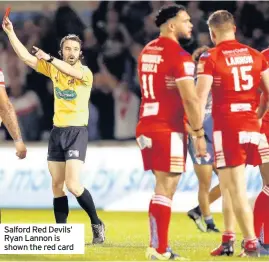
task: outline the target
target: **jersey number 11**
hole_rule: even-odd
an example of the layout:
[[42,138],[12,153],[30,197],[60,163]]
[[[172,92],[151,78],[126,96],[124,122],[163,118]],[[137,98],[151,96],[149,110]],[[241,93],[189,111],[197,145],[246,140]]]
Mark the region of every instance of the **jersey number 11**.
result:
[[155,96],[153,86],[153,74],[148,74],[150,75],[143,74],[142,77],[142,85],[144,92],[144,97],[147,98],[155,99]]

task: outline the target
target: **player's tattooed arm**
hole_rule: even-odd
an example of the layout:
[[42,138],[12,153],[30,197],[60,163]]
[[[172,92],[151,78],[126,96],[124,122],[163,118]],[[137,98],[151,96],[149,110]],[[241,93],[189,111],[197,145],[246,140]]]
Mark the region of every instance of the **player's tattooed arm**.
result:
[[13,139],[15,141],[19,141],[22,139],[20,130],[16,114],[13,106],[7,96],[6,91],[4,88],[1,88],[0,91],[0,116],[2,119],[3,123],[7,129],[10,135]]

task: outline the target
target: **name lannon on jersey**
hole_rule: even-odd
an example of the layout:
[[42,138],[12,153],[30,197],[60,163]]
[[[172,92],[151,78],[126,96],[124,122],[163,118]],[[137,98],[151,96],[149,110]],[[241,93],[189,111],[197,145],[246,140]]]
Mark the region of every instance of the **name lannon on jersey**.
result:
[[253,59],[251,55],[247,56],[240,56],[225,58],[226,64],[229,66],[237,65],[248,64],[253,64]]

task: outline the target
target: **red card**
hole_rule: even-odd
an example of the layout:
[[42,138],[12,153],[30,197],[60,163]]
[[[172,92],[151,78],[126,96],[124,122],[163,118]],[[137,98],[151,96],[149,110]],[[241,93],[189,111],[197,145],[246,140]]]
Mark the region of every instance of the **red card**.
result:
[[9,6],[6,10],[4,17],[4,18],[9,17],[9,16],[11,9]]

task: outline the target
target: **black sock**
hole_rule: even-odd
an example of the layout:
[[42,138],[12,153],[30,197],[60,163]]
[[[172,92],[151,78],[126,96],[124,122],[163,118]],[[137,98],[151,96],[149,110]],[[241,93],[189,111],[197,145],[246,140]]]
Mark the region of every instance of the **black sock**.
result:
[[90,218],[91,222],[91,224],[100,224],[100,221],[97,215],[94,203],[92,197],[90,193],[87,189],[84,189],[84,190],[81,196],[77,197],[77,200],[80,205],[86,212]]
[[54,198],[53,203],[54,208],[54,212],[56,223],[67,223],[67,219],[69,211],[68,202],[67,196],[63,196],[63,197]]
[[198,206],[194,208],[195,212],[200,215],[198,216],[201,216],[202,215],[199,205]]

